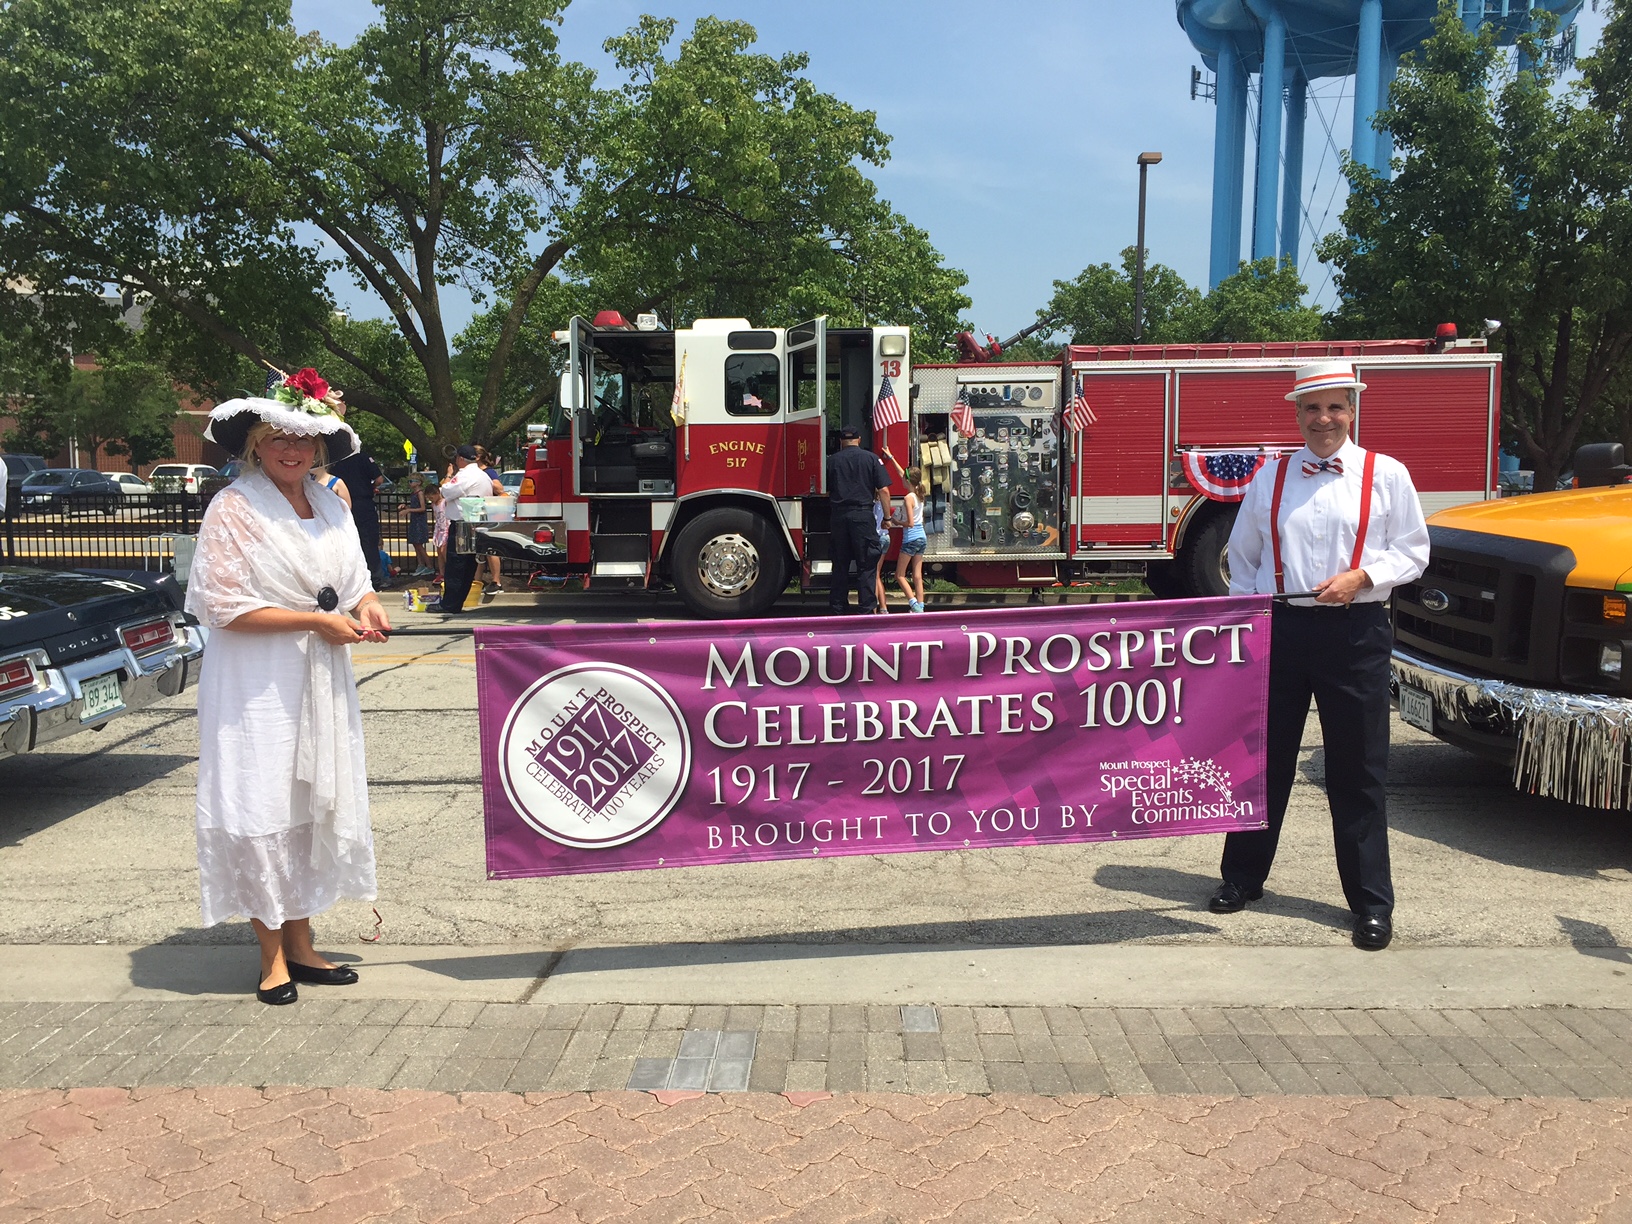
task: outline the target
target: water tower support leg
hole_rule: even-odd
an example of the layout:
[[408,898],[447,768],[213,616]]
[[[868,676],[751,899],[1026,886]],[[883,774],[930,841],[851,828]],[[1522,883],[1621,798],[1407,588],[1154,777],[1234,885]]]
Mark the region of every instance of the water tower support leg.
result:
[[1301,224],[1301,179],[1303,166],[1307,104],[1307,82],[1302,72],[1293,72],[1287,90],[1284,174],[1280,236],[1280,257],[1296,267],[1299,259]]
[[1278,253],[1276,244],[1281,169],[1282,97],[1284,87],[1286,26],[1284,18],[1274,5],[1258,5],[1270,9],[1264,28],[1263,57],[1257,150],[1258,155],[1252,250],[1252,259],[1272,258]]
[[1377,134],[1372,126],[1379,96],[1382,50],[1382,0],[1362,0],[1358,25],[1355,94],[1351,155],[1355,161],[1371,167],[1377,164]]
[[[1382,57],[1378,104],[1379,110],[1389,106],[1391,88],[1399,69],[1399,56],[1386,49]],[[1392,137],[1387,131],[1378,131],[1376,135],[1376,168],[1385,181],[1393,176],[1391,164],[1393,151]]]
[[1244,183],[1244,138],[1246,114],[1246,73],[1238,55],[1227,46],[1218,53],[1216,103],[1209,285],[1214,286],[1235,272],[1240,261],[1241,239],[1241,208]]

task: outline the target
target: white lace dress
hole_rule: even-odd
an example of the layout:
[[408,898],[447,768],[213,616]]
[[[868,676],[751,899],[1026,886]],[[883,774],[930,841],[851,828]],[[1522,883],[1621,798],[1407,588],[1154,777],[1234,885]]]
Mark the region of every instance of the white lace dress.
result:
[[185,606],[211,629],[198,690],[200,752],[196,815],[202,919],[206,927],[237,916],[257,918],[269,928],[316,915],[341,898],[372,899],[377,894],[361,718],[348,647],[331,646],[313,632],[265,633],[231,630],[235,618],[262,606],[317,611],[320,590],[333,587],[341,610],[353,609],[372,590],[351,516],[337,495],[311,481],[306,490],[316,518],[302,521],[269,478],[255,471],[216,495],[203,519]]

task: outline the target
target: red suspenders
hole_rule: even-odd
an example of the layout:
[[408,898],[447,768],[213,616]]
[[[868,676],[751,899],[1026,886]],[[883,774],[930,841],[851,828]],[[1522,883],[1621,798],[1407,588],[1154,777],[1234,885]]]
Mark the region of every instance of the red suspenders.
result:
[[1367,451],[1364,466],[1358,531],[1350,567],[1352,571],[1360,568],[1362,553],[1368,532],[1373,493],[1373,481],[1375,465],[1375,453]]
[[1275,478],[1270,515],[1270,527],[1276,594],[1284,594],[1283,569],[1279,517],[1287,470],[1290,464],[1290,456],[1283,456],[1279,461]]
[[[1283,569],[1279,518],[1287,471],[1290,461],[1290,455],[1280,459],[1275,478],[1270,515],[1270,525],[1276,594],[1284,593]],[[1356,541],[1350,564],[1350,570],[1360,569],[1363,549],[1368,534],[1372,503],[1375,453],[1367,450],[1363,467],[1359,522]]]

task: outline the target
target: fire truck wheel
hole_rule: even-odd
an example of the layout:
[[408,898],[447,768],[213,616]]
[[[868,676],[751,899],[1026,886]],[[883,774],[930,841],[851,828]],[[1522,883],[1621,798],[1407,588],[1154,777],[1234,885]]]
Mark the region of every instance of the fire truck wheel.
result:
[[788,582],[787,551],[772,524],[763,516],[738,507],[721,507],[704,512],[683,527],[675,543],[672,570],[674,584],[689,608],[701,615],[716,618],[744,618],[758,616],[770,607]]
[[1146,585],[1157,598],[1166,599],[1183,598],[1187,593],[1186,586],[1177,562],[1152,562],[1146,566]]
[[1232,505],[1219,507],[1208,512],[1206,518],[1192,527],[1176,561],[1187,594],[1193,597],[1213,597],[1227,595],[1229,591],[1229,574],[1227,554],[1228,539],[1235,520],[1236,508]]

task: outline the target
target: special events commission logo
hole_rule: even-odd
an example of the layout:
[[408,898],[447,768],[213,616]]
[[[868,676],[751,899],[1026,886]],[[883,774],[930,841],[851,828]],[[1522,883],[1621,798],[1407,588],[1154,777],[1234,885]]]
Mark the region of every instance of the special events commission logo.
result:
[[644,674],[617,664],[598,662],[569,665],[541,678],[516,701],[502,729],[498,749],[503,785],[516,811],[535,831],[561,844],[586,849],[613,847],[636,839],[659,824],[679,800],[690,772],[690,739],[679,707],[663,688]]

